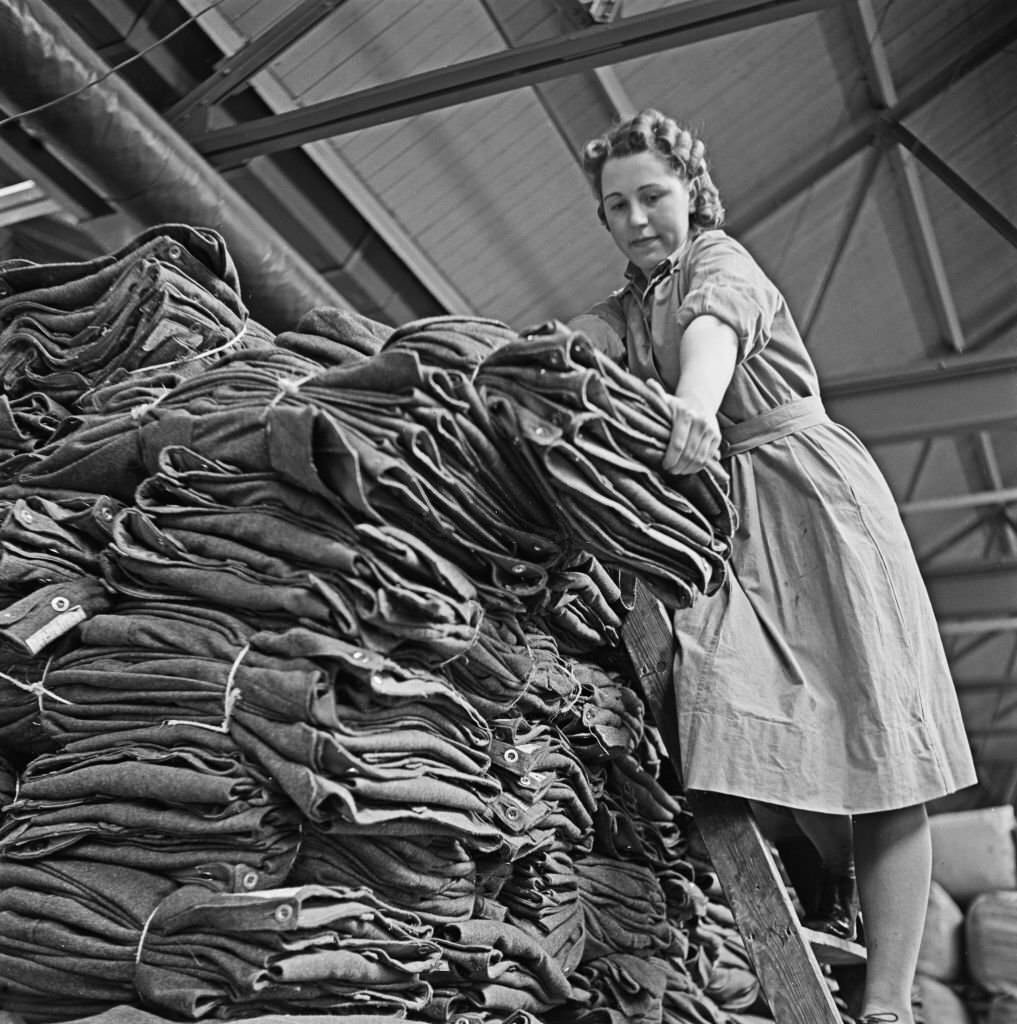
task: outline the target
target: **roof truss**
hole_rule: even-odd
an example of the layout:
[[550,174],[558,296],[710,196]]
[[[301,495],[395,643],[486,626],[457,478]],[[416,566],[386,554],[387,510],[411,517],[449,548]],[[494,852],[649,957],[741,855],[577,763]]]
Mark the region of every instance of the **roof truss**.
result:
[[274,116],[215,131],[194,133],[188,137],[197,150],[217,166],[228,166],[270,152],[533,85],[570,74],[666,50],[834,6],[843,0],[691,0],[655,11],[434,70]]

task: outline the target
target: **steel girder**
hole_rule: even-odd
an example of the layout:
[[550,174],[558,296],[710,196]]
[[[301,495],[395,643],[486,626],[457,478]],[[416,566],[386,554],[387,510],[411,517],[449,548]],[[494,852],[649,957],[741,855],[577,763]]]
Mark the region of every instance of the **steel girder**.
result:
[[931,436],[972,433],[980,430],[1017,428],[1017,351],[1003,356],[955,356],[924,368],[829,380],[823,388],[827,406],[834,418],[850,426],[869,446],[916,440]]
[[209,132],[188,135],[194,147],[216,166],[231,166],[259,155],[295,147],[305,143],[533,85],[570,74],[639,57],[834,6],[844,0],[688,0],[682,4],[464,62],[314,104],[286,113]]

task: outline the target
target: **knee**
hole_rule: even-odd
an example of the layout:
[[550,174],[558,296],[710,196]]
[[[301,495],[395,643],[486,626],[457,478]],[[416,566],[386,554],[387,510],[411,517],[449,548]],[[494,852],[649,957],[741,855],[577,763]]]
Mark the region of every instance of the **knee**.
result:
[[855,833],[860,841],[869,836],[880,837],[886,842],[894,838],[921,838],[929,834],[928,814],[924,804],[914,804],[906,807],[855,815],[853,819]]

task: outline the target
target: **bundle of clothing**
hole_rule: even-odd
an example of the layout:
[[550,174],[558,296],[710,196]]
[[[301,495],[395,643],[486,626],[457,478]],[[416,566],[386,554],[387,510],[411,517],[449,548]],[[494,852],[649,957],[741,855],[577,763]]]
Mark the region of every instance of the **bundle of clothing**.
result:
[[619,634],[635,579],[677,608],[708,597],[723,582],[733,523],[719,464],[688,478],[661,472],[668,416],[650,392],[559,323],[520,335],[495,320],[444,316],[391,328],[341,310],[314,309],[290,330],[274,336],[246,315],[226,245],[213,231],[163,224],[101,260],[65,265],[0,264],[0,775],[0,1007],[33,1022],[144,1020],[454,1021],[458,1024],[724,1021],[759,1001],[751,970],[731,981],[734,925],[717,929],[708,863],[690,852],[691,823],[654,727],[619,658]]

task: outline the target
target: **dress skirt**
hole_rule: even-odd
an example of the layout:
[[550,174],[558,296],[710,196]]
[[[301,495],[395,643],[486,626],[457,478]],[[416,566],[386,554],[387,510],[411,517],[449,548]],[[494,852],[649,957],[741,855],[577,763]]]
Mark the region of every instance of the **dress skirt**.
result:
[[674,614],[677,645],[674,676],[683,777],[686,787],[731,794],[778,805],[832,813],[861,813],[897,808],[928,801],[976,782],[958,701],[927,592],[893,497],[872,457],[849,430],[822,417],[816,422],[733,454],[728,461],[739,518],[728,581],[718,593]]

